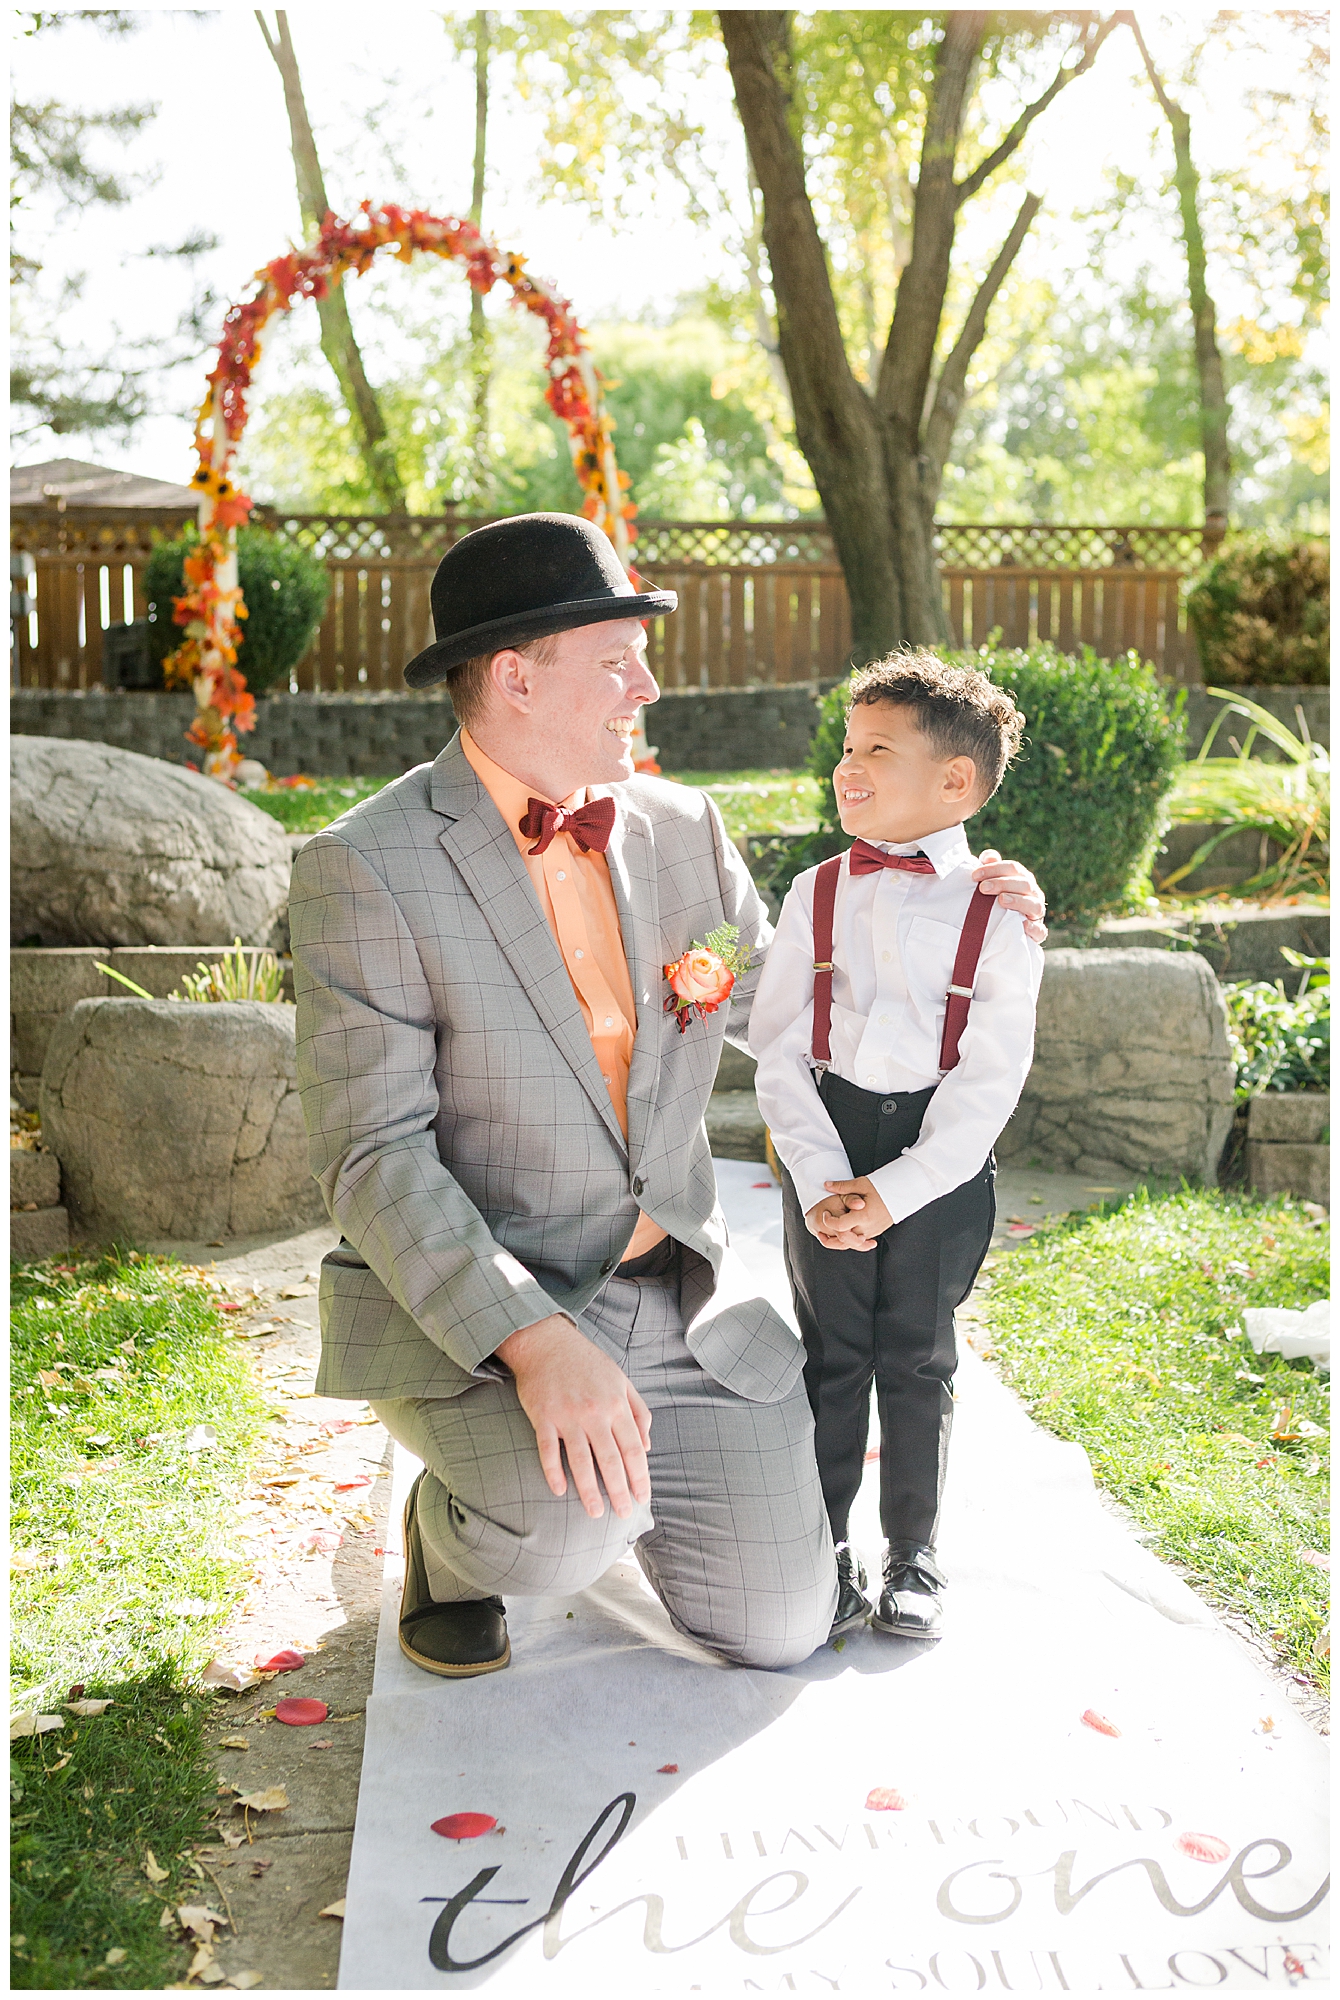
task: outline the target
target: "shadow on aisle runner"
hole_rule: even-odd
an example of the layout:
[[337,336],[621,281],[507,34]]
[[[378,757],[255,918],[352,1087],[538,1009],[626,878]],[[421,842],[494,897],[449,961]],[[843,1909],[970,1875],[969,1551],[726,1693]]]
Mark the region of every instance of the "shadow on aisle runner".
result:
[[[420,1674],[397,1651],[400,1560],[389,1559],[346,1906],[340,1988],[544,1993],[1118,1992],[1325,1986],[1327,1893],[1326,1744],[1281,1702],[1281,1691],[1182,1582],[1099,1506],[1084,1453],[1041,1432],[965,1344],[941,1553],[952,1577],[947,1638],[931,1649],[864,1631],[781,1673],[728,1668],[675,1633],[630,1557],[580,1596],[509,1604],[514,1663],[503,1673],[454,1684]],[[734,1242],[783,1306],[779,1198],[750,1163],[717,1163]],[[459,1844],[433,1833],[431,1822],[461,1811],[494,1816],[498,1830]],[[877,1562],[879,1543],[872,1465],[853,1523],[853,1539]],[[392,1523],[417,1464],[399,1452]],[[1101,1735],[1080,1719],[1092,1710],[1121,1732]]]

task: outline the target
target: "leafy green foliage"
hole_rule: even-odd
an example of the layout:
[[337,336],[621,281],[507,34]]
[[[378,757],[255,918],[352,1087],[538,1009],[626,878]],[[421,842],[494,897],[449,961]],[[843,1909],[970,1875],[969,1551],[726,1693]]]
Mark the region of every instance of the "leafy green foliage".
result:
[[981,1310],[995,1361],[1043,1427],[1084,1447],[1099,1482],[1129,1508],[1152,1535],[1157,1554],[1183,1566],[1192,1584],[1211,1600],[1244,1615],[1285,1660],[1320,1683],[1328,1678],[1325,1577],[1301,1558],[1328,1547],[1329,1412],[1325,1381],[1311,1362],[1254,1353],[1241,1333],[1244,1306],[1302,1307],[1329,1294],[1325,1230],[1290,1200],[1265,1203],[1200,1189],[1158,1196],[1141,1191],[1111,1213],[1072,1216],[993,1263]]
[[208,1636],[231,1607],[239,1585],[239,1558],[232,1544],[232,1505],[265,1414],[241,1350],[223,1337],[211,1287],[203,1275],[166,1259],[111,1253],[96,1262],[22,1266],[13,1275],[11,1334],[11,1442],[15,1707],[39,1707],[77,1680],[104,1683],[207,1657]]
[[1289,996],[1283,982],[1240,982],[1225,986],[1230,1041],[1236,1069],[1236,1096],[1241,1103],[1267,1090],[1329,1089],[1330,1008],[1329,1003],[1329,959],[1309,958],[1285,948],[1286,957],[1305,972],[1297,994]]
[[[1240,888],[1246,893],[1272,890],[1280,896],[1308,889],[1324,892],[1328,885],[1330,784],[1328,752],[1321,746],[1292,732],[1267,710],[1245,698],[1228,698],[1225,690],[1210,688],[1208,693],[1225,696],[1225,705],[1207,735],[1198,756],[1182,768],[1172,797],[1172,817],[1183,823],[1205,822],[1214,829],[1183,866],[1165,878],[1159,888],[1167,892],[1209,858],[1222,841],[1239,832],[1262,833],[1280,849],[1278,858]],[[1213,757],[1209,754],[1222,723],[1230,714],[1245,717],[1251,725],[1234,757]],[[1262,736],[1279,752],[1280,761],[1270,763],[1251,753]]]
[[[277,686],[286,688],[290,673],[307,650],[324,610],[330,587],[328,574],[318,558],[292,541],[254,526],[238,532],[238,572],[247,614],[236,662],[253,695]],[[145,567],[144,587],[148,608],[148,647],[151,660],[159,666],[181,641],[182,629],[173,623],[173,598],[184,594],[184,560],[198,540],[198,532],[191,527],[178,540],[159,542]]]
[[[203,1726],[209,1703],[164,1665],[140,1679],[100,1681],[89,1691],[112,1698],[114,1706],[96,1718],[81,1720],[67,1714],[65,1729],[11,1745],[12,1841],[12,1985],[19,1990],[155,1990],[181,1976],[185,1954],[159,1922],[164,1907],[183,1901],[211,1900],[189,1869],[187,1843],[202,1836],[214,1796],[216,1774],[205,1748]],[[146,1848],[168,1872],[168,1879],[151,1890],[141,1870]],[[109,1967],[108,1951],[124,1956]]]
[[1285,541],[1267,534],[1238,537],[1198,573],[1187,595],[1188,614],[1196,634],[1207,679],[1219,679],[1231,685],[1323,685],[1329,682],[1329,555],[1325,543],[1315,540]]
[[[1022,748],[995,795],[969,822],[974,849],[993,847],[1033,869],[1048,898],[1049,913],[1055,921],[1084,921],[1120,900],[1133,879],[1145,871],[1167,821],[1167,801],[1181,762],[1181,713],[1169,714],[1154,671],[1133,652],[1108,662],[1086,647],[1072,658],[1046,643],[1024,651],[985,646],[976,652],[942,655],[956,664],[974,667],[1008,690],[1027,719]],[[818,778],[829,779],[843,751],[846,683],[824,696],[808,768]],[[824,791],[820,831],[791,851],[792,876],[844,846],[830,783]]]

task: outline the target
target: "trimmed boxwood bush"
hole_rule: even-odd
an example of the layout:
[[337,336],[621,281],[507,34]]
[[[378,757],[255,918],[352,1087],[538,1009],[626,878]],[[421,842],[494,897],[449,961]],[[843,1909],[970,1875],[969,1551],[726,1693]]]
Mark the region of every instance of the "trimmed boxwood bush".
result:
[[[974,851],[993,847],[1033,869],[1048,899],[1049,918],[1057,922],[1084,922],[1120,900],[1131,882],[1147,869],[1168,819],[1166,803],[1182,761],[1181,696],[1171,714],[1154,670],[1133,652],[1110,662],[1086,648],[1072,658],[1046,643],[1023,651],[986,646],[975,652],[942,654],[957,664],[975,667],[1010,692],[1027,719],[1021,750],[994,797],[969,822],[969,835]],[[845,729],[845,682],[824,696],[808,769],[826,782],[840,759]],[[790,876],[848,845],[838,823],[832,790],[827,786],[820,830],[790,852]]]
[[[239,579],[247,612],[236,662],[252,694],[261,694],[278,685],[286,689],[290,674],[308,648],[324,610],[330,582],[322,562],[305,550],[266,529],[247,527],[238,532]],[[157,544],[145,569],[144,587],[148,608],[148,645],[151,660],[158,668],[181,641],[182,629],[173,622],[173,599],[184,594],[184,559],[199,536],[191,527],[178,539]]]
[[1325,685],[1329,683],[1329,556],[1324,542],[1308,540],[1285,542],[1265,534],[1236,539],[1194,577],[1187,598],[1188,614],[1197,638],[1206,681],[1216,685]]

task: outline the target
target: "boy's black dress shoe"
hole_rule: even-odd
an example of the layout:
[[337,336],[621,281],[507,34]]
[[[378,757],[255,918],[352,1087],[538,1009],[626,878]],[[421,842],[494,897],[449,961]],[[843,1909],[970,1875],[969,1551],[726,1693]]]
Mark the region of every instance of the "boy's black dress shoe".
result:
[[445,1677],[468,1677],[503,1669],[511,1659],[502,1599],[495,1597],[449,1603],[434,1603],[428,1589],[416,1504],[422,1473],[415,1481],[406,1500],[404,1519],[405,1572],[399,1626],[399,1645],[406,1657],[428,1672]]
[[936,1563],[931,1548],[903,1546],[887,1550],[884,1560],[882,1592],[871,1622],[875,1630],[921,1640],[938,1640],[943,1634],[943,1608],[939,1594],[948,1581]]
[[871,1607],[866,1595],[867,1577],[864,1567],[846,1542],[837,1545],[838,1601],[829,1637],[831,1641],[865,1624],[870,1616]]

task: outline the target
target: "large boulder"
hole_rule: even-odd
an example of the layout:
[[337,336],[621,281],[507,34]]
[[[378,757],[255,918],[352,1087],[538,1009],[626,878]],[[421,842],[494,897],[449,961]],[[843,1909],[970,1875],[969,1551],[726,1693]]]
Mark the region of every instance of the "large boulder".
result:
[[275,820],[219,783],[177,766],[98,743],[18,736],[11,738],[11,941],[38,940],[44,946],[212,945],[239,936],[247,944],[281,946],[290,872],[289,838]]
[[324,1203],[311,1174],[296,1081],[294,1007],[284,1002],[197,1003],[98,998],[81,1000],[58,1022],[47,1049],[40,1094],[43,1140],[60,1159],[66,1203],[75,1233],[98,1239],[213,1241],[313,1224],[325,1219]]
[[1047,952],[1039,1000],[1034,1064],[1016,1111],[996,1150],[1002,1160],[1036,1157],[1049,1165],[1101,1176],[1114,1169],[1213,1182],[1234,1115],[1234,1078],[1224,997],[1207,962],[1195,954],[1146,949],[1102,950],[1057,949]]

